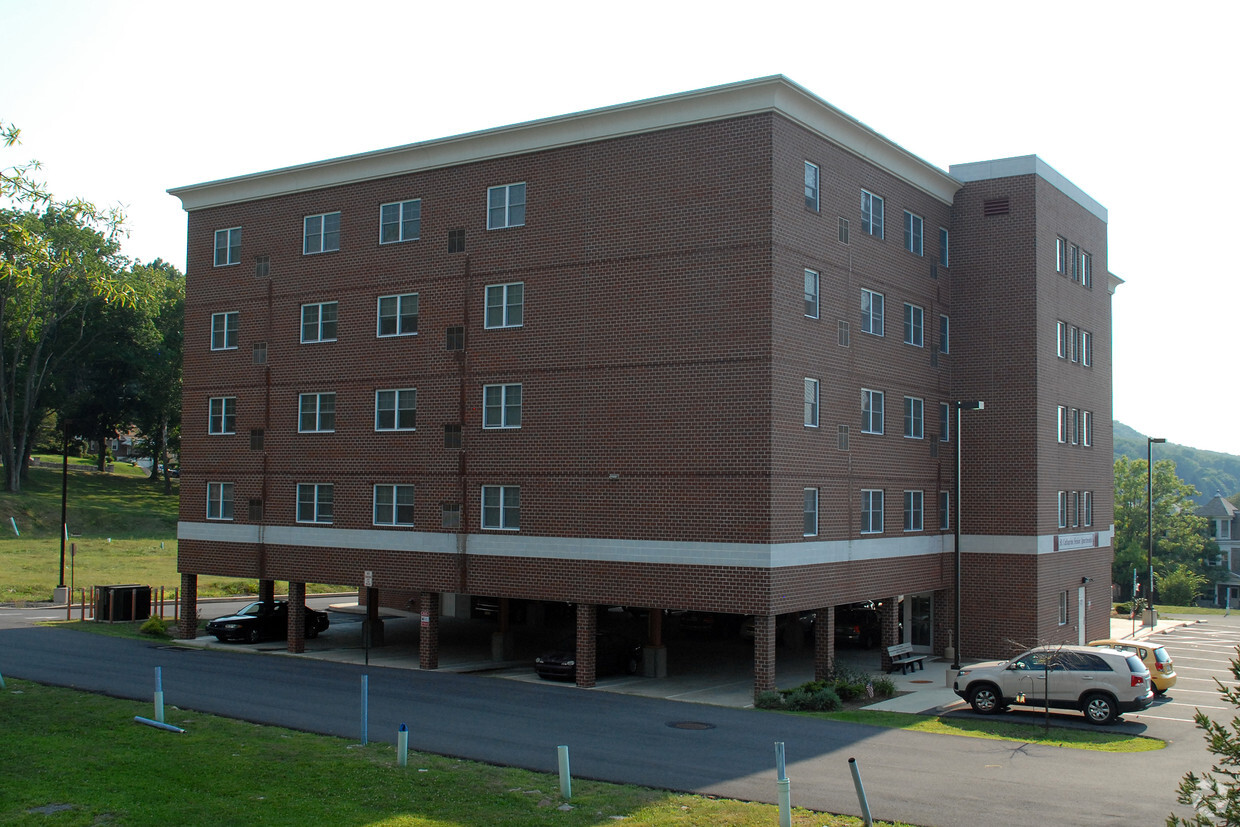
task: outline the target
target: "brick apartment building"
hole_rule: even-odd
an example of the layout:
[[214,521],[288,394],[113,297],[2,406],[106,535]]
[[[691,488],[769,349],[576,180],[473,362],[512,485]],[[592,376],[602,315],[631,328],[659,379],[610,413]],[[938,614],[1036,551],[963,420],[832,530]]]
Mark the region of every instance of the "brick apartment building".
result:
[[[754,616],[755,692],[775,686],[777,616],[815,611],[814,652],[820,674],[832,658],[834,606],[881,600],[884,645],[903,640],[935,654],[954,643],[965,658],[1006,655],[1022,643],[1088,640],[1106,635],[1113,531],[1110,298],[1105,209],[1035,156],[935,168],[783,77],[776,76],[170,190],[189,212],[179,562],[186,602],[181,632],[194,629],[199,574],[289,582],[291,651],[303,649],[300,606],[307,581],[357,585],[374,623],[379,606],[418,613],[422,667],[437,667],[439,617],[467,615],[470,596],[575,605],[579,685],[593,685],[596,607],[613,605]],[[655,675],[667,668],[660,610],[649,612],[646,667]],[[961,506],[960,640],[955,637],[957,506]],[[958,504],[955,475],[958,427],[963,471]]]

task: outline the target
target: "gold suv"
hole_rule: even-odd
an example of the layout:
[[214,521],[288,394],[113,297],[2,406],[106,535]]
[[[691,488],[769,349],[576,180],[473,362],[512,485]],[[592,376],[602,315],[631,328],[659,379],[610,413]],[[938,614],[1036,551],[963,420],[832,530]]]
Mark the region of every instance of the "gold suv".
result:
[[1093,641],[1088,645],[1106,647],[1137,654],[1149,670],[1155,694],[1161,696],[1176,683],[1177,678],[1171,657],[1163,645],[1144,640],[1130,640],[1102,639]]

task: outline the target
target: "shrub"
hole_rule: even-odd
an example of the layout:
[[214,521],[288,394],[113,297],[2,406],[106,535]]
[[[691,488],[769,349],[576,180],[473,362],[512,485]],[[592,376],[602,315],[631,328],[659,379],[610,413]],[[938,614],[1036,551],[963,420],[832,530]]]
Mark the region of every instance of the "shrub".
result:
[[872,684],[875,696],[885,698],[889,698],[894,696],[896,692],[896,688],[894,682],[889,676],[883,675],[872,680]]
[[758,694],[755,700],[755,707],[761,709],[780,709],[784,708],[784,698],[783,694],[777,691],[767,690]]
[[823,688],[810,694],[809,698],[812,710],[829,712],[839,710],[842,706],[842,701],[836,692],[829,688]]
[[168,633],[166,624],[164,620],[157,616],[151,616],[142,625],[139,631],[143,634],[150,635],[156,637],[169,638],[170,634]]
[[1129,615],[1131,612],[1131,604],[1126,602],[1123,602],[1114,604],[1113,610],[1116,615]]

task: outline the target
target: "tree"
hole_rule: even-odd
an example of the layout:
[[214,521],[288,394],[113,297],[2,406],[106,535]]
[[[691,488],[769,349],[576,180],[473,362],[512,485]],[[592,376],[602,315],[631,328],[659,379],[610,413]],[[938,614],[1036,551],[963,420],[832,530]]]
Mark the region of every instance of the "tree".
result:
[[[14,206],[0,211],[0,460],[5,468],[5,490],[19,491],[31,440],[46,410],[53,406],[48,397],[52,378],[81,353],[87,340],[87,321],[98,304],[134,304],[140,298],[132,284],[125,280],[118,243],[121,217],[117,211],[103,211],[84,201],[57,202],[32,176],[38,162],[0,169],[0,196]],[[19,143],[20,130],[0,121],[0,137],[7,148]]]
[[140,354],[132,407],[133,422],[146,437],[144,452],[152,458],[151,481],[158,482],[160,466],[164,469],[162,479],[166,494],[171,492],[169,452],[178,449],[180,428],[185,284],[183,275],[171,265],[158,259],[148,265],[134,266],[134,273],[159,296],[157,311],[150,316],[151,334],[144,339],[145,345]]
[[[1216,723],[1198,709],[1194,716],[1197,727],[1204,732],[1209,751],[1218,757],[1210,771],[1199,776],[1190,771],[1182,779],[1178,789],[1177,802],[1194,808],[1195,814],[1190,818],[1180,818],[1170,814],[1166,821],[1167,827],[1217,827],[1217,825],[1240,826],[1240,715],[1233,717],[1230,726]],[[1240,708],[1240,685],[1227,688],[1215,678],[1222,700]],[[1237,658],[1230,659],[1230,670],[1235,680],[1240,681],[1240,649]]]
[[[1176,475],[1174,461],[1160,460],[1154,463],[1152,480],[1154,541],[1153,560],[1156,573],[1173,571],[1176,565],[1185,565],[1193,572],[1208,577],[1211,572],[1206,560],[1218,551],[1205,536],[1208,521],[1195,515],[1196,505],[1193,499],[1199,492]],[[1113,581],[1130,591],[1133,569],[1137,570],[1144,586],[1147,568],[1149,507],[1147,496],[1147,461],[1120,457],[1115,463],[1115,525]]]
[[1187,566],[1181,563],[1165,573],[1156,577],[1156,584],[1160,600],[1165,604],[1175,606],[1192,606],[1210,581]]

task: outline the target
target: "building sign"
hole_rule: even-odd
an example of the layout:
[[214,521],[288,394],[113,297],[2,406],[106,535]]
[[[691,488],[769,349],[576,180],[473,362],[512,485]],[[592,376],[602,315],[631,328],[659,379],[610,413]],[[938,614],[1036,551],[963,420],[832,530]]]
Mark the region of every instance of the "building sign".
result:
[[1098,547],[1098,534],[1095,532],[1088,533],[1068,534],[1056,535],[1056,551],[1062,551],[1094,548]]

